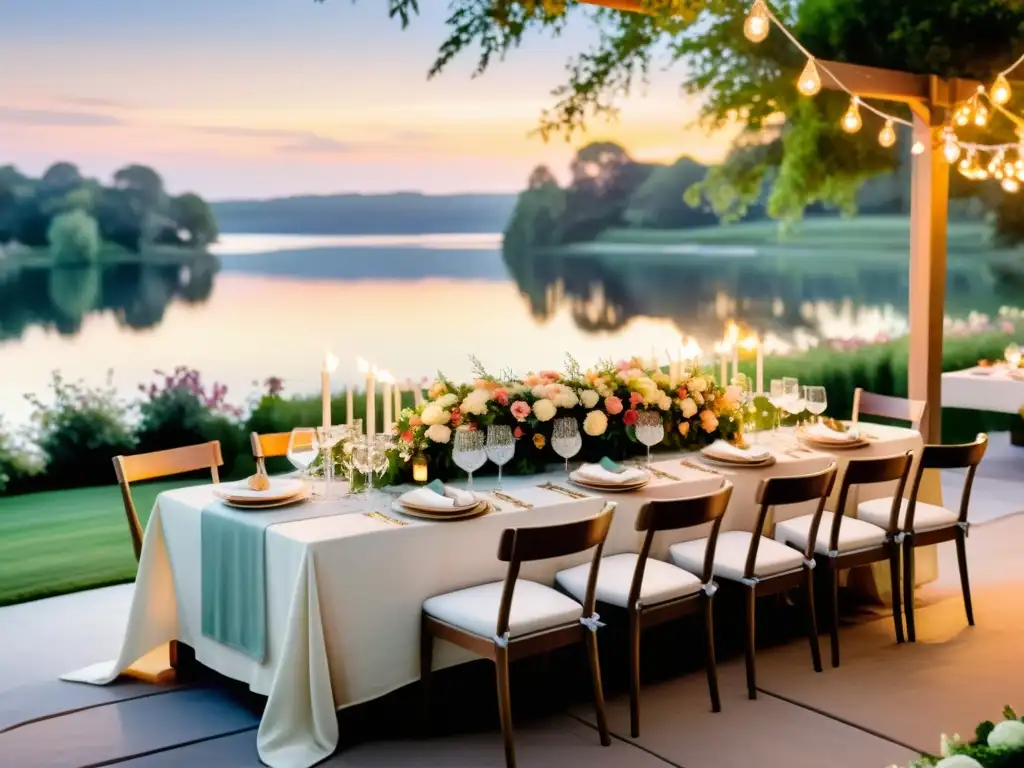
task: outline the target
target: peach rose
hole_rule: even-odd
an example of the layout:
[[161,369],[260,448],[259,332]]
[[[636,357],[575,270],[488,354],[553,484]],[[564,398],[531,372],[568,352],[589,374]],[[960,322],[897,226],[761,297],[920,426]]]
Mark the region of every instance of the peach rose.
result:
[[507,388],[503,387],[498,387],[493,392],[493,398],[500,406],[507,406],[509,403],[509,392]]
[[643,394],[635,391],[630,393],[630,407],[635,408],[643,403],[644,399]]
[[409,417],[409,427],[418,427],[423,425],[423,422],[419,415],[414,414]]
[[541,434],[535,434],[533,438],[533,442],[536,448],[539,450],[543,449],[545,447],[546,443],[545,437]]
[[622,412],[624,407],[622,400],[618,397],[613,395],[605,398],[604,403],[605,409],[609,415],[616,415]]
[[690,430],[690,426],[689,422],[679,422],[678,428],[679,434],[684,437],[686,437]]
[[531,408],[529,404],[524,401],[520,400],[512,403],[510,410],[512,415],[520,422],[525,421],[529,416],[531,412]]
[[713,412],[709,410],[706,410],[701,413],[701,427],[708,433],[713,433],[718,427],[718,419]]

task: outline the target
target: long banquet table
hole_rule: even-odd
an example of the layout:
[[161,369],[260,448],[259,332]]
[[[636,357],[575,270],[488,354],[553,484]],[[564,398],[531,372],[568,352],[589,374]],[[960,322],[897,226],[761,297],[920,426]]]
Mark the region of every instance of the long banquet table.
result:
[[1004,365],[983,367],[978,366],[964,370],[944,373],[941,378],[942,394],[941,400],[943,407],[960,408],[1012,414],[1017,414],[1024,405],[1024,370],[1012,370]]
[[[189,487],[160,494],[147,526],[134,596],[119,659],[66,675],[65,680],[107,683],[152,650],[174,639],[193,647],[198,661],[268,697],[258,734],[260,759],[274,768],[305,768],[332,754],[338,742],[336,710],[373,699],[419,679],[418,641],[421,604],[430,596],[505,577],[505,566],[496,559],[498,540],[504,528],[554,524],[596,515],[609,498],[618,504],[604,553],[638,551],[642,539],[633,527],[638,510],[648,499],[693,497],[714,491],[727,475],[735,489],[723,523],[723,530],[752,529],[756,519],[755,492],[762,478],[809,473],[823,469],[833,457],[823,452],[798,448],[792,434],[761,435],[759,440],[772,448],[778,462],[766,468],[700,470],[680,462],[680,455],[657,460],[654,467],[679,479],[656,477],[641,491],[575,499],[539,486],[548,481],[568,487],[563,472],[507,479],[502,491],[534,506],[527,510],[494,498],[496,510],[479,518],[443,523],[407,518],[403,525],[365,513],[374,510],[396,520],[401,517],[380,500],[372,506],[358,497],[318,503],[335,505],[337,514],[269,526],[265,539],[267,652],[263,663],[204,636],[201,630],[201,511],[217,503],[210,486]],[[848,459],[919,451],[923,443],[918,432],[870,424],[871,442],[861,449],[834,452],[841,469]],[[551,585],[556,571],[588,560],[585,554],[523,565],[521,577]],[[652,557],[665,559],[669,544],[707,534],[701,528],[657,537]],[[469,653],[440,642],[435,653],[436,669],[471,660]],[[849,503],[847,514],[854,512],[858,501],[893,493],[891,483],[865,487]],[[937,576],[933,553],[918,560],[918,579],[925,582]],[[779,520],[807,511],[793,507],[776,511]],[[941,503],[932,493],[926,500]]]

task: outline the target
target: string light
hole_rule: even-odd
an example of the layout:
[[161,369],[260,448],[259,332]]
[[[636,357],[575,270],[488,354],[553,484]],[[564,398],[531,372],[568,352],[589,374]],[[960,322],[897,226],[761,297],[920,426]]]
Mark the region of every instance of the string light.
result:
[[841,122],[841,126],[844,131],[851,134],[858,132],[862,126],[862,120],[858,108],[859,100],[856,96],[851,101],[848,109],[844,115]]
[[1006,191],[1012,193],[1016,193],[1020,188],[1020,184],[1016,179],[1012,178],[1004,178],[1001,183],[1001,187]]
[[925,150],[924,144],[919,141],[915,141],[911,149],[911,153],[916,156],[922,154]]
[[1010,85],[1004,73],[999,73],[989,92],[992,99],[996,104],[1003,105],[1010,101],[1011,93]]
[[797,87],[800,93],[808,97],[816,95],[821,90],[821,80],[814,59],[810,58],[807,63],[797,82]]
[[883,147],[888,148],[893,146],[896,140],[896,135],[893,122],[891,119],[887,119],[884,126],[880,132],[878,138],[879,144]]
[[961,154],[961,150],[952,131],[947,131],[944,142],[943,153],[946,160],[949,164],[955,163],[959,158]]
[[770,30],[770,20],[768,8],[762,0],[755,0],[751,9],[744,23],[744,34],[747,39],[755,43],[759,43],[766,39]]
[[983,105],[979,105],[976,109],[974,115],[974,122],[976,126],[983,127],[987,124],[988,114],[988,110]]

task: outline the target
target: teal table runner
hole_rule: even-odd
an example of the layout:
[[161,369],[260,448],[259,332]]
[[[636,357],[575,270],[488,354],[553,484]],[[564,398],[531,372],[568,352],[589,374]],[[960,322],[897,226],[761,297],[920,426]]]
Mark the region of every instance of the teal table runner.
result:
[[234,509],[218,501],[201,510],[201,563],[202,635],[243,653],[261,663],[265,661],[267,640],[266,617],[265,543],[267,527],[278,524],[345,513],[344,505],[333,503],[314,504],[308,503],[283,509],[258,511]]

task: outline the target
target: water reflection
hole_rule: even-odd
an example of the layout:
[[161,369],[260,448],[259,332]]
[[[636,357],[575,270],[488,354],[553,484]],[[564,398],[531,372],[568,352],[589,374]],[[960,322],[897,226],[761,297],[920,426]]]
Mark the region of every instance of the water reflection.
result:
[[0,272],[0,342],[20,339],[31,326],[51,329],[64,336],[78,335],[86,316],[95,313],[112,312],[122,326],[136,330],[154,328],[162,322],[168,305],[177,300],[191,304],[203,303],[210,298],[219,263],[215,257],[203,255],[180,264],[120,264],[73,267],[24,267]]

